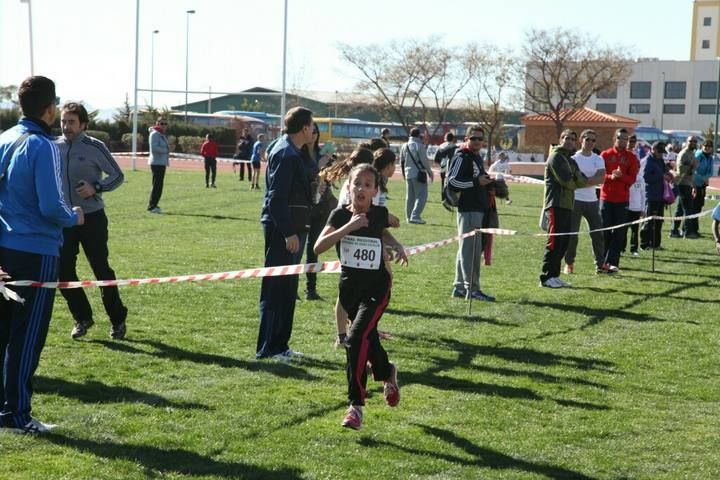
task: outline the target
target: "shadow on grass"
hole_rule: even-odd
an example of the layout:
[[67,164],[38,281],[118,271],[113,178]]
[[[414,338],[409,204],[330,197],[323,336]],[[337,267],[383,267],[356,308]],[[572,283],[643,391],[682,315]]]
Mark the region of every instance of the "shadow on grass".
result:
[[584,371],[591,370],[612,371],[614,364],[603,360],[589,359],[579,357],[559,355],[525,348],[520,348],[474,345],[447,338],[440,338],[433,342],[436,348],[457,353],[457,358],[432,358],[434,365],[421,372],[401,372],[402,385],[418,384],[442,390],[453,390],[495,396],[512,399],[523,399],[536,401],[551,400],[563,406],[594,410],[608,410],[610,407],[590,403],[544,397],[532,389],[452,378],[445,373],[460,367],[476,370],[483,370],[493,374],[519,377],[523,376],[538,381],[557,383],[569,383],[607,390],[608,386],[578,378],[564,378],[531,371],[520,371],[503,368],[476,366],[474,363],[477,357],[494,357],[505,361],[536,365],[544,367],[561,366],[579,369]]
[[138,391],[129,387],[107,385],[97,381],[91,380],[81,383],[77,383],[55,378],[36,376],[33,383],[35,392],[60,395],[69,398],[74,398],[85,403],[137,403],[162,408],[169,407],[179,409],[192,409],[211,410],[208,406],[196,403],[175,401],[169,400],[159,395]]
[[392,308],[388,308],[385,312],[387,314],[401,316],[415,316],[426,319],[433,320],[459,320],[477,323],[487,323],[492,325],[508,327],[516,326],[515,324],[503,322],[494,319],[486,318],[481,318],[477,316],[472,316],[446,313],[442,312],[429,312],[418,310]]
[[[209,353],[198,352],[187,350],[160,342],[151,340],[126,340],[122,342],[114,342],[103,340],[94,340],[94,342],[102,344],[108,349],[120,351],[126,353],[151,355],[158,358],[176,361],[186,361],[201,364],[218,366],[222,368],[237,368],[253,372],[265,372],[283,378],[290,378],[311,381],[319,380],[319,377],[308,372],[302,366],[338,370],[338,364],[316,360],[307,357],[296,363],[280,363],[269,359],[248,361]],[[134,347],[131,343],[150,346],[155,351],[148,351]]]
[[41,437],[56,445],[71,448],[83,453],[87,453],[110,460],[127,461],[140,466],[144,471],[147,478],[155,478],[158,473],[162,476],[169,474],[177,474],[202,477],[215,476],[233,479],[282,480],[302,479],[301,473],[298,469],[284,468],[267,469],[244,463],[218,461],[190,450],[176,449],[165,449],[144,445],[121,444],[104,441],[74,438],[51,433]]
[[323,417],[335,411],[341,411],[347,407],[348,401],[341,401],[331,406],[326,406],[307,411],[299,407],[297,415],[291,416],[276,425],[267,423],[263,425],[260,431],[251,432],[244,437],[248,439],[253,439],[267,436],[277,431],[286,430],[289,428],[307,423],[311,419]]
[[230,220],[246,222],[250,222],[254,224],[259,224],[259,218],[248,219],[248,218],[228,216],[222,215],[204,214],[182,213],[164,212],[163,215],[164,216],[193,217],[204,218],[215,220]]
[[[403,444],[394,443],[369,437],[362,437],[357,441],[362,445],[369,448],[388,447],[416,456],[435,458],[456,465],[464,467],[486,468],[494,470],[516,470],[544,476],[553,479],[569,479],[590,480],[594,478],[577,471],[545,463],[535,463],[519,459],[492,449],[482,447],[450,431],[425,425],[416,425],[424,430],[425,434],[436,438],[446,443],[443,447],[433,450],[422,450]],[[448,453],[449,447],[453,447],[463,452],[464,456]]]

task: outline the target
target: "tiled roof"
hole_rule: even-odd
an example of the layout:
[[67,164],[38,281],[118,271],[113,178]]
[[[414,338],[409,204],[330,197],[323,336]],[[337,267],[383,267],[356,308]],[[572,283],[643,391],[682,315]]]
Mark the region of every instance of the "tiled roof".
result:
[[[595,123],[606,123],[615,124],[622,123],[639,124],[641,121],[626,117],[602,112],[586,107],[572,112],[562,123],[580,123],[584,124]],[[552,122],[552,117],[548,114],[530,114],[521,118],[521,122],[525,125],[532,123],[543,123]]]

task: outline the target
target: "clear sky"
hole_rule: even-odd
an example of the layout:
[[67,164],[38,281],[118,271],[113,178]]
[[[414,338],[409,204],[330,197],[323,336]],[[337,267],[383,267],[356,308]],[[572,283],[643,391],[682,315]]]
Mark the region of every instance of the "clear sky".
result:
[[[693,0],[445,0],[351,0],[288,0],[288,89],[350,91],[358,78],[356,72],[343,64],[335,48],[338,42],[356,44],[383,43],[393,39],[441,36],[447,45],[461,47],[469,42],[487,42],[518,49],[528,28],[574,27],[609,43],[629,46],[634,56],[676,60],[689,60]],[[140,35],[139,88],[150,88],[152,30],[161,31],[155,37],[154,88],[185,90],[186,10],[197,10],[190,18],[189,90],[234,92],[257,86],[280,89],[282,76],[283,0],[140,0]],[[32,0],[35,73],[54,79],[61,100],[81,100],[93,108],[110,108],[122,105],[127,92],[132,103],[134,74],[135,0]],[[0,85],[17,84],[30,73],[27,3],[16,0],[0,0]],[[154,94],[156,106],[184,103],[184,94]],[[149,100],[149,92],[140,92],[139,104]],[[190,95],[189,101],[206,99],[208,95]]]

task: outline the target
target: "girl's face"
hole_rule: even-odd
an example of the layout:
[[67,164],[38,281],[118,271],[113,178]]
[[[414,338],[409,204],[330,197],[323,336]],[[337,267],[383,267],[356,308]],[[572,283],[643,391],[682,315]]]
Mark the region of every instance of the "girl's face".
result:
[[392,177],[395,171],[395,164],[394,162],[389,164],[384,168],[382,169],[381,174],[384,177],[388,179]]
[[349,184],[350,197],[353,207],[359,207],[363,209],[368,209],[372,202],[373,197],[377,194],[378,187],[377,187],[375,175],[371,172],[367,171],[361,171],[351,178]]

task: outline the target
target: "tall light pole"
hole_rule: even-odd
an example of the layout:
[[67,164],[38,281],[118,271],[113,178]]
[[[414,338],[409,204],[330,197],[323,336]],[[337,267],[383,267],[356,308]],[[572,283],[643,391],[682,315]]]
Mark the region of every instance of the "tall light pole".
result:
[[29,36],[30,61],[30,72],[31,76],[34,76],[34,55],[33,40],[32,17],[32,7],[31,0],[19,0],[23,3],[27,3],[28,7]]
[[133,172],[136,168],[137,141],[138,133],[138,92],[139,58],[139,29],[140,7],[140,0],[136,0],[135,45],[134,79],[134,105],[132,119],[132,159],[131,163]]
[[154,51],[155,35],[159,33],[158,29],[152,31],[151,52],[151,68],[150,91],[151,96],[150,103],[150,107],[153,108],[154,106]]
[[189,21],[190,15],[197,13],[195,10],[187,10],[186,13],[186,58],[185,81],[185,91],[184,120],[187,125],[188,93],[189,66]]
[[281,128],[285,126],[281,123],[283,123],[286,111],[286,82],[287,36],[288,7],[288,1],[286,0],[284,2],[284,16],[283,39],[283,55],[282,78],[282,83],[281,106],[280,116]]
[[720,57],[718,57],[718,79],[716,87],[715,123],[714,128],[714,133],[713,142],[715,150],[717,152],[718,144],[718,122],[720,111]]

